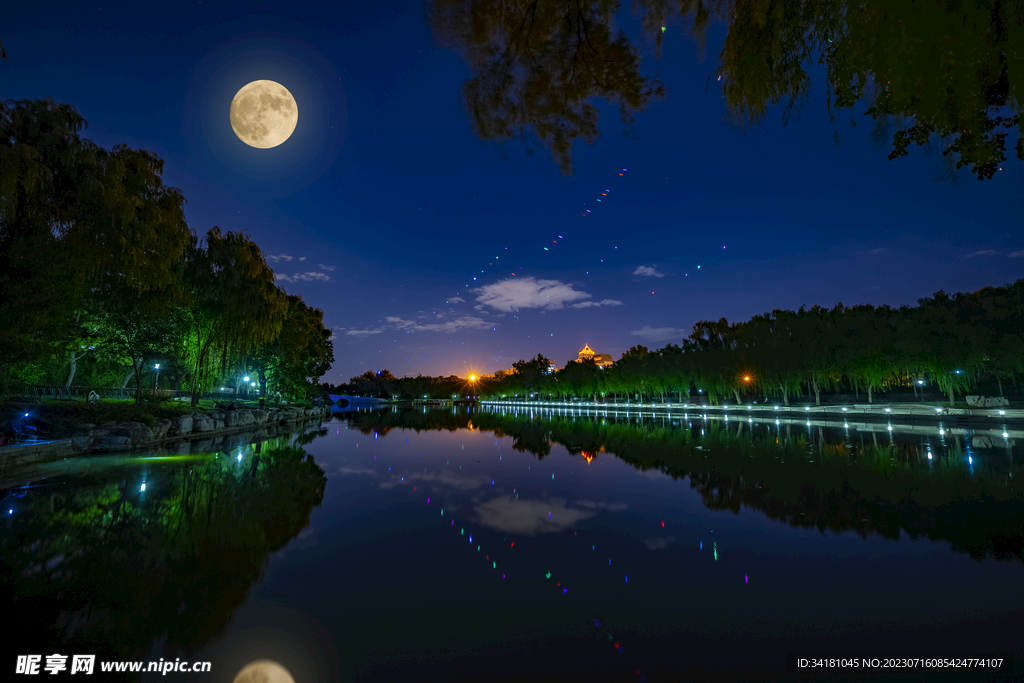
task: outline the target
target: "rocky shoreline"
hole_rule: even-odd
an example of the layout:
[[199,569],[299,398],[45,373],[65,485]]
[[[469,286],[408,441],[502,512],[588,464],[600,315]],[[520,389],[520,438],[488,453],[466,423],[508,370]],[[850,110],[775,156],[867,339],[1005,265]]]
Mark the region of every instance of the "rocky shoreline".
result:
[[291,407],[260,409],[215,410],[206,412],[198,411],[172,419],[157,419],[154,426],[150,427],[140,422],[106,422],[99,425],[88,423],[79,426],[83,433],[70,438],[72,449],[81,452],[103,452],[133,450],[150,447],[171,441],[236,431],[256,427],[291,423],[310,418],[329,414],[328,408],[324,406],[309,408]]
[[318,425],[331,412],[328,406],[310,408],[288,407],[253,410],[248,409],[200,411],[170,419],[158,419],[152,428],[140,422],[106,422],[98,425],[87,423],[78,426],[79,433],[69,438],[21,442],[0,448],[0,473],[16,467],[96,454],[108,454],[138,451],[171,455],[182,455],[214,451],[254,442]]

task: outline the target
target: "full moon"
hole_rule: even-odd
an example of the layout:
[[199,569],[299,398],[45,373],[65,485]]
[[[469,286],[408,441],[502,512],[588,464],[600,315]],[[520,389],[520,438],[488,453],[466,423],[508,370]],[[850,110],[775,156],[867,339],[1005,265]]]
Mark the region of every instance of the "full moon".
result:
[[294,683],[294,679],[286,669],[276,662],[269,660],[257,660],[245,666],[234,679],[234,683]]
[[248,83],[238,91],[231,102],[229,117],[232,128],[240,140],[250,146],[263,149],[276,147],[286,141],[296,128],[298,116],[297,103],[288,90],[280,84],[270,80],[259,80]]

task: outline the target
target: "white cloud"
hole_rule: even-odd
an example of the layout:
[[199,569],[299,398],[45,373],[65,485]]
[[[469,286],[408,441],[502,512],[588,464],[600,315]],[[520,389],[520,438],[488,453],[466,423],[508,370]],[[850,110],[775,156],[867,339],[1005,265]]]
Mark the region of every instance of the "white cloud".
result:
[[463,298],[459,297],[453,297],[448,300],[448,303],[452,303],[454,304],[461,303],[465,301]]
[[333,266],[329,266],[324,264],[319,264],[319,268],[323,270],[329,271],[333,271],[337,269]]
[[1008,256],[1013,258],[1020,257],[1024,257],[1024,250],[1017,250],[1019,251],[1014,251],[1009,253]]
[[633,273],[633,275],[653,276],[659,278],[664,277],[664,274],[657,271],[656,267],[650,266],[644,266],[640,265]]
[[298,259],[300,262],[306,260],[306,257],[298,257]]
[[493,325],[476,316],[462,316],[456,319],[442,323],[423,324],[393,316],[389,316],[385,320],[399,330],[435,332],[449,333],[459,331],[475,329],[482,329]]
[[980,256],[985,256],[996,255],[999,253],[995,250],[981,250],[966,255],[966,258],[970,258]]
[[610,299],[606,299],[599,302],[590,301],[586,301],[576,304],[572,304],[572,308],[581,308],[605,306],[611,306],[622,305],[621,301]]
[[266,255],[267,260],[275,262],[280,261],[284,261],[289,262],[294,258],[291,256],[283,253],[278,255]]
[[501,281],[472,290],[479,295],[476,300],[499,311],[511,312],[526,308],[537,308],[543,310],[555,310],[564,308],[564,303],[589,298],[590,294],[572,289],[570,285],[557,280],[534,279],[534,276]]
[[275,281],[295,282],[304,281],[308,282],[313,281],[327,282],[332,279],[325,273],[317,271],[303,273],[297,273],[289,276],[285,274],[275,273]]
[[688,334],[686,330],[670,327],[653,328],[646,324],[641,330],[635,330],[630,332],[631,335],[640,337],[650,342],[666,341],[670,339],[681,339]]
[[886,252],[889,250],[886,248],[877,248],[859,252],[865,254],[877,254]]
[[377,328],[375,329],[356,330],[356,329],[348,330],[344,333],[348,336],[362,337],[382,333],[384,328]]

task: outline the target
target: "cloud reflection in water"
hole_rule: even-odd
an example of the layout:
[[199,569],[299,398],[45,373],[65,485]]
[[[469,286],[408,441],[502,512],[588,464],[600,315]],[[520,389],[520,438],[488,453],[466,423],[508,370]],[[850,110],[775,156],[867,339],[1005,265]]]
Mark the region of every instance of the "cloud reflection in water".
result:
[[564,500],[554,499],[546,502],[537,500],[523,500],[512,497],[499,497],[479,505],[475,508],[481,524],[503,532],[531,535],[560,532],[572,526],[578,522],[595,516],[597,512],[568,507]]

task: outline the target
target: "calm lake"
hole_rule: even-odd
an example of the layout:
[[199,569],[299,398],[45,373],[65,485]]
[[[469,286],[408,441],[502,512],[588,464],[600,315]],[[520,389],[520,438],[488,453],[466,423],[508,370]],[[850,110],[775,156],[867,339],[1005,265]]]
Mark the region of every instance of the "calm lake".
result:
[[[325,681],[905,681],[1021,680],[1024,676],[1024,501],[1021,444],[1011,435],[901,425],[849,428],[739,419],[725,421],[697,414],[538,412],[484,407],[432,409],[405,406],[336,414],[322,429],[224,451],[183,456],[131,456],[70,460],[7,475],[2,543],[3,593],[7,600],[6,667],[22,655],[97,655],[95,680],[182,680],[230,683],[253,660],[276,660],[300,683]],[[1000,668],[865,669],[864,658],[958,656],[1003,660]],[[100,673],[100,660],[170,661],[210,661],[209,673]],[[815,656],[856,658],[857,669],[796,670],[792,661]]]

